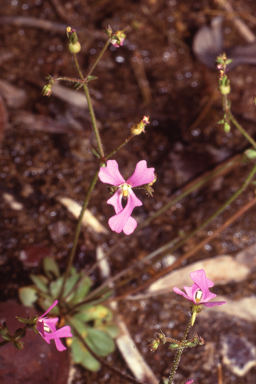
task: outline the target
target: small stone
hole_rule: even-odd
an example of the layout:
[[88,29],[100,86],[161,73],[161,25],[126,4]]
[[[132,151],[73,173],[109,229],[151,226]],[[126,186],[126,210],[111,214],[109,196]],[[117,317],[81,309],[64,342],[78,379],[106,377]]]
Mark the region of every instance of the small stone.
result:
[[223,357],[223,363],[236,375],[241,377],[245,375],[252,367],[256,366],[256,349],[254,345],[243,336],[234,335],[233,333],[224,335],[221,340],[222,344],[222,348],[221,352]]

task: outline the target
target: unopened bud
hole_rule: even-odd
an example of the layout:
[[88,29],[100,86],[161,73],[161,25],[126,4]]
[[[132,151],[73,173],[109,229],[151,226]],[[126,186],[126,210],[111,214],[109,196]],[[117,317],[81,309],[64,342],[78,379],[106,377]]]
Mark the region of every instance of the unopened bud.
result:
[[110,39],[111,35],[112,37],[112,29],[110,25],[108,25],[108,26],[104,31]]
[[145,127],[148,123],[149,125],[149,117],[145,116],[144,116],[142,120],[137,124],[133,124],[131,128],[131,133],[134,135],[140,135],[142,132],[145,133]]
[[77,53],[81,50],[81,46],[78,40],[78,37],[75,29],[71,29],[71,27],[67,27],[66,32],[67,32],[67,36],[69,40],[69,49],[72,54],[76,54]]
[[52,85],[48,84],[44,86],[42,90],[42,95],[45,96],[50,97],[52,92]]
[[161,329],[160,331],[157,335],[157,336],[160,340],[162,344],[165,344],[166,342],[166,337],[164,333],[163,333]]
[[159,338],[154,338],[156,339],[151,339],[151,340],[147,342],[147,346],[150,351],[151,352],[155,352],[158,348],[161,342]]
[[71,53],[74,54],[78,53],[81,49],[81,46],[79,42],[78,41],[74,44],[75,43],[69,43],[69,46],[68,46]]
[[220,85],[219,89],[222,95],[226,95],[229,94],[231,89],[229,84],[225,84],[227,85]]

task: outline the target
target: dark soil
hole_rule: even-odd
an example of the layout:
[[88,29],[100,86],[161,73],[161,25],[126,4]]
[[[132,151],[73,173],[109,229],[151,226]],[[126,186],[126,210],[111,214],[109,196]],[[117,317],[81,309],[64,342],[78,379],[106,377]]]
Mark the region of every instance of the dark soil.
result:
[[[18,301],[18,287],[30,284],[29,274],[41,272],[41,258],[50,252],[64,270],[73,240],[77,221],[58,201],[58,197],[68,197],[82,204],[87,189],[97,168],[97,160],[91,152],[91,146],[96,144],[91,127],[88,110],[73,106],[54,96],[49,98],[41,96],[41,87],[47,74],[58,76],[77,76],[72,58],[68,51],[65,29],[67,25],[77,29],[82,48],[78,58],[85,74],[107,39],[102,31],[109,23],[114,30],[126,28],[127,38],[123,47],[108,49],[93,74],[99,79],[90,83],[91,94],[106,155],[129,136],[131,125],[140,121],[144,115],[149,116],[151,124],[147,126],[146,133],[133,139],[114,156],[125,178],[132,173],[137,162],[145,158],[149,167],[154,167],[158,176],[153,197],[146,197],[141,190],[137,194],[143,201],[143,207],[136,208],[135,215],[140,223],[167,203],[171,195],[189,182],[249,147],[248,142],[233,126],[227,135],[217,123],[223,116],[221,96],[215,98],[206,116],[197,125],[192,125],[218,86],[218,73],[208,69],[198,62],[192,53],[192,43],[195,32],[211,19],[210,12],[217,9],[214,1],[139,0],[130,2],[102,0],[93,1],[75,0],[60,2],[63,15],[54,1],[29,0],[25,1],[14,0],[0,3],[1,32],[0,77],[24,92],[23,96],[11,94],[10,101],[2,90],[1,109],[8,114],[8,125],[2,117],[0,132],[2,136],[0,156],[1,219],[0,252],[0,283],[1,301],[11,300]],[[181,231],[190,232],[218,209],[242,184],[252,168],[252,162],[244,161],[227,173],[181,201],[121,244],[109,257],[112,276],[139,259],[178,236]],[[174,337],[179,337],[187,321],[187,309],[181,307],[174,294],[133,302],[122,300],[118,304],[128,328],[139,349],[158,378],[168,374],[174,354],[163,347],[154,355],[147,351],[146,343],[160,327]],[[255,91],[256,66],[241,65],[230,71],[232,111],[243,127],[255,138],[256,108],[252,100]],[[256,209],[254,207],[206,247],[192,257],[187,263],[222,254],[234,254],[239,250],[255,242]],[[200,361],[207,357],[199,347],[185,353],[175,382],[181,382],[190,376],[196,383],[217,384],[217,367],[220,357],[217,346],[212,366],[200,365]],[[87,272],[95,261],[95,248],[100,244],[107,251],[121,238],[121,234],[98,235],[88,228],[81,233],[74,266]],[[234,204],[230,205],[224,213],[185,244],[175,255],[180,256],[217,228],[254,196],[254,186],[250,185]],[[113,215],[113,207],[105,203],[109,196],[105,185],[98,182],[89,205],[90,211],[106,228],[108,219]],[[88,372],[78,367],[74,383],[122,383],[127,382],[105,368],[97,373]],[[255,0],[236,0],[232,2],[235,11],[242,13],[245,22],[256,35],[255,19],[248,19],[248,15],[256,14]],[[218,343],[217,333],[226,332],[223,319],[216,318],[215,327],[212,319],[207,323],[199,320],[198,325],[205,339]],[[162,265],[143,271],[116,293],[124,294],[154,276]],[[245,44],[229,18],[225,22],[225,40],[227,45]],[[242,286],[236,285],[216,288],[215,293],[241,296],[252,293],[246,282]],[[235,382],[243,384],[254,383],[256,370],[252,370],[240,379],[224,368],[224,384]],[[42,252],[32,252],[30,264],[21,261],[20,252],[32,246],[44,247]],[[109,357],[108,362],[129,373],[121,355],[117,352]],[[233,325],[239,334],[249,337],[254,325],[246,326],[245,322]],[[47,31],[41,24],[33,26],[30,17],[53,23]],[[148,88],[138,85],[142,73],[148,81]],[[14,207],[8,200],[7,195],[11,195],[20,208]],[[28,123],[28,113],[33,114],[35,127]],[[93,277],[97,286],[100,282],[100,275],[97,271]],[[28,17],[17,25],[17,16]]]

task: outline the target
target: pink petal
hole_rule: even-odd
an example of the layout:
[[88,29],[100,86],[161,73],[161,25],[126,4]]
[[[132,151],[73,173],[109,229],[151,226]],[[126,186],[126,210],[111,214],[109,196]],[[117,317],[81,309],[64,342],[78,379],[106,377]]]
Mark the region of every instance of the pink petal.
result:
[[173,290],[175,293],[181,295],[187,299],[192,300],[190,297],[178,288],[176,287],[174,287]]
[[137,227],[137,223],[135,219],[134,218],[130,216],[127,221],[124,227],[123,228],[123,232],[127,235],[129,235],[134,232],[135,228]]
[[[133,210],[136,206],[141,206],[142,202],[138,199],[132,190],[130,190],[129,193],[126,206],[116,215],[110,218],[108,222],[111,229],[116,232],[119,233],[122,231],[126,224]],[[129,228],[131,227],[130,226],[134,227],[134,222],[132,225],[130,221],[130,223],[128,223]],[[112,198],[108,200],[108,202],[114,197],[114,195]],[[129,233],[129,229],[127,228],[127,229]]]
[[221,301],[219,302],[212,302],[202,303],[207,307],[213,307],[217,305],[222,305],[226,303],[225,301]]
[[38,331],[42,336],[43,338],[45,333],[44,328],[44,324],[43,320],[38,321],[37,319],[37,323],[36,328]]
[[65,326],[59,329],[54,332],[50,333],[45,333],[48,340],[60,338],[71,337],[73,336],[71,332],[71,330],[70,326]]
[[53,304],[47,309],[45,313],[38,318],[39,319],[40,319],[45,316],[49,311],[50,313],[50,310],[58,304],[58,300],[55,300]]
[[154,168],[147,168],[147,163],[145,160],[141,160],[143,161],[138,162],[135,169],[134,173],[131,175],[127,181],[131,186],[132,188],[146,184],[147,184],[153,181],[155,177],[154,172]]
[[204,270],[202,269],[191,273],[190,275],[192,279],[195,283],[201,289],[202,293],[202,297],[200,301],[201,302],[206,302],[210,300],[215,297],[216,297],[216,295],[210,292],[208,287],[214,285],[212,281],[206,278],[206,275]]
[[72,334],[69,326],[65,326],[52,333],[45,333],[45,337],[44,338],[47,343],[50,343],[50,339],[54,339],[56,346],[57,350],[60,351],[66,350],[66,348],[62,343],[60,340],[61,337],[70,337],[74,336]]
[[[121,202],[122,198],[122,194],[121,190],[119,190],[106,202],[114,207],[115,211],[116,215],[117,214],[123,210],[123,207]],[[131,217],[129,217],[126,223],[123,228],[124,233],[127,235],[129,235],[134,232],[135,228],[137,227],[137,223],[135,219]]]
[[114,186],[118,186],[126,181],[124,179],[122,176],[119,171],[118,164],[115,160],[108,160],[107,162],[107,166],[105,167],[101,167],[99,173],[99,178],[103,183],[107,183]]
[[107,204],[109,204],[113,206],[115,210],[116,215],[117,214],[123,210],[123,207],[121,202],[122,198],[122,193],[121,189],[118,189],[115,193],[111,198],[107,200]]
[[52,332],[55,332],[56,331],[56,327],[55,326],[57,323],[59,319],[57,318],[52,318],[48,319],[48,318],[44,320],[45,325],[49,327]]
[[194,302],[195,302],[195,296],[196,292],[200,289],[199,288],[196,284],[194,284],[190,287],[185,286],[183,287],[186,293],[190,299],[191,300]]
[[213,287],[214,285],[214,284],[210,279],[206,278],[206,275],[205,271],[202,269],[200,270],[198,270],[191,273],[190,274],[191,279],[200,287],[200,282],[205,280],[206,279],[206,283],[208,288]]

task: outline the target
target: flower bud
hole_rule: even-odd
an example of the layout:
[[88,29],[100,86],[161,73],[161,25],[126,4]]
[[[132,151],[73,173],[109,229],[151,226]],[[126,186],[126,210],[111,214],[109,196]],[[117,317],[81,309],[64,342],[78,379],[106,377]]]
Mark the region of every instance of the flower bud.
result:
[[155,352],[158,348],[161,342],[162,341],[158,338],[154,338],[156,339],[152,339],[147,342],[147,346],[150,351],[151,352]]
[[222,95],[226,95],[229,94],[231,89],[229,84],[224,84],[226,85],[220,85],[219,89]]
[[111,27],[109,24],[108,26],[104,31],[110,39],[111,35],[112,37],[112,32],[113,32]]
[[48,84],[44,86],[42,90],[42,95],[45,96],[50,97],[52,92],[52,85]]
[[131,133],[134,135],[140,135],[142,132],[145,133],[145,127],[148,123],[149,125],[149,117],[145,116],[144,116],[142,120],[137,124],[133,124],[131,128]]
[[71,27],[67,27],[66,32],[67,30],[67,36],[69,40],[69,49],[72,54],[76,54],[77,53],[81,50],[81,46],[78,40],[78,35],[77,37],[76,31],[75,29],[71,29]]
[[68,46],[71,53],[74,54],[78,53],[81,49],[81,46],[79,42],[78,41],[74,44],[75,43],[69,43],[69,46]]

